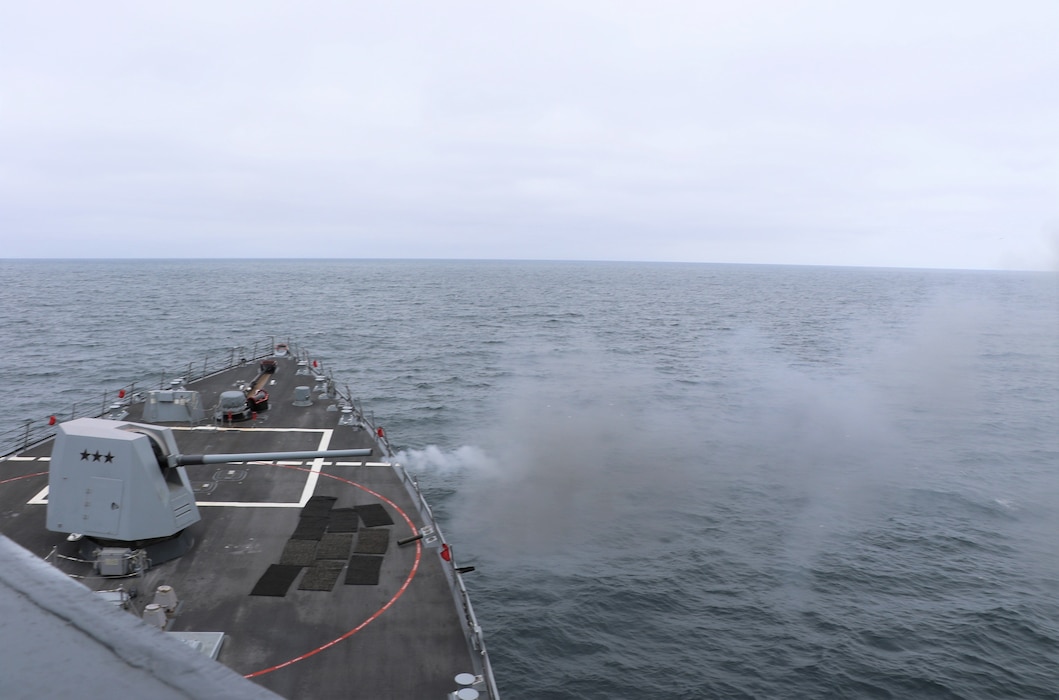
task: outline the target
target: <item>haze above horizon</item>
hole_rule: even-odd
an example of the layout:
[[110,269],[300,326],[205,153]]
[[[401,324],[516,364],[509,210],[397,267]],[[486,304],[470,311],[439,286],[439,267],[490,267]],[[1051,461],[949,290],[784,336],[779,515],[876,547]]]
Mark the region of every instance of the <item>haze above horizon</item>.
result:
[[731,263],[933,268],[1059,270],[1059,90],[1059,3],[1038,0],[1009,5],[980,1],[897,2],[874,5],[768,0],[750,5],[705,2],[545,3],[514,7],[462,2],[427,7],[403,1],[364,8],[331,1],[307,6],[270,2],[232,4],[18,6],[6,9],[0,31],[0,221],[4,258],[292,258],[557,260]]

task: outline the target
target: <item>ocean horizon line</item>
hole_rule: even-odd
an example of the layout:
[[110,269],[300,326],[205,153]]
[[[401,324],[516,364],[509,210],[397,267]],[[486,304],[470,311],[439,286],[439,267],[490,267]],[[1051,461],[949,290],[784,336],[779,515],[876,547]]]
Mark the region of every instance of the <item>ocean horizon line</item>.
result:
[[34,257],[0,257],[0,262],[13,263],[103,263],[226,262],[265,262],[288,263],[323,262],[332,263],[447,263],[564,264],[690,266],[717,267],[836,269],[890,271],[980,272],[1056,274],[1059,270],[1008,268],[927,267],[917,266],[820,263],[788,263],[766,262],[714,261],[545,258],[379,257],[288,257],[270,256],[248,257]]

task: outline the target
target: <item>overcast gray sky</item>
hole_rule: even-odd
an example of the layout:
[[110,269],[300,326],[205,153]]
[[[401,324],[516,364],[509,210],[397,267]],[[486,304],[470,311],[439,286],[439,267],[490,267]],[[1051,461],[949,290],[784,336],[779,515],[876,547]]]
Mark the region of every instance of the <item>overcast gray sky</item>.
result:
[[0,10],[0,225],[4,257],[368,257],[647,260],[1035,269],[1059,269],[1059,0],[664,2],[224,2],[6,2]]

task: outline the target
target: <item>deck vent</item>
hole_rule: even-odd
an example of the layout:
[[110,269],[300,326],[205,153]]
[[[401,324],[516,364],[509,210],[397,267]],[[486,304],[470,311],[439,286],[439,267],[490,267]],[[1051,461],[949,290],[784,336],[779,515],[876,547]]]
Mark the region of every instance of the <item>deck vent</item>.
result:
[[156,603],[150,603],[145,608],[142,614],[143,621],[151,625],[160,629],[164,629],[167,623],[167,619],[166,614],[162,606]]
[[307,360],[299,360],[297,364],[298,368],[295,375],[308,375],[312,373],[309,368],[309,364]]
[[456,675],[454,679],[457,684],[462,687],[448,696],[454,700],[476,700],[479,696],[479,691],[471,686],[478,684],[482,681],[482,677],[469,673],[461,673]]
[[252,411],[247,402],[245,392],[237,390],[223,391],[219,398],[219,402],[214,414],[215,421],[238,421],[247,420],[252,417]]
[[309,386],[296,386],[294,392],[294,398],[293,405],[298,406],[311,406],[312,402],[310,399],[311,395]]
[[174,612],[177,606],[178,600],[174,589],[168,585],[159,585],[154,593],[153,603],[158,605],[168,613]]
[[241,410],[244,406],[246,397],[244,392],[234,390],[222,392],[220,396],[220,406],[222,410],[231,411]]

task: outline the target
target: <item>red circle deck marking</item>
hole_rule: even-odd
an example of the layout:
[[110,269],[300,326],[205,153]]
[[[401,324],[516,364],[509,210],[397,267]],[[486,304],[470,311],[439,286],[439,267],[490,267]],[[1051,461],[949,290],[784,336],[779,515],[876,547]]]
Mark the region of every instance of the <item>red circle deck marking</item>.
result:
[[47,475],[48,473],[47,471],[41,472],[33,473],[11,478],[1,481],[0,480],[0,485],[19,480],[33,477]]
[[[262,669],[245,675],[244,678],[255,678],[285,668],[321,652],[347,639],[366,627],[388,609],[404,594],[417,572],[421,560],[422,552],[421,542],[417,541],[415,559],[411,569],[404,582],[392,597],[376,611],[358,625],[336,638],[299,656],[268,668]],[[382,495],[358,483],[320,471],[319,475],[334,479],[348,484],[376,497],[390,505],[406,522],[414,534],[417,532],[413,522],[394,502]],[[276,465],[285,468],[311,473],[310,469],[285,465]]]

